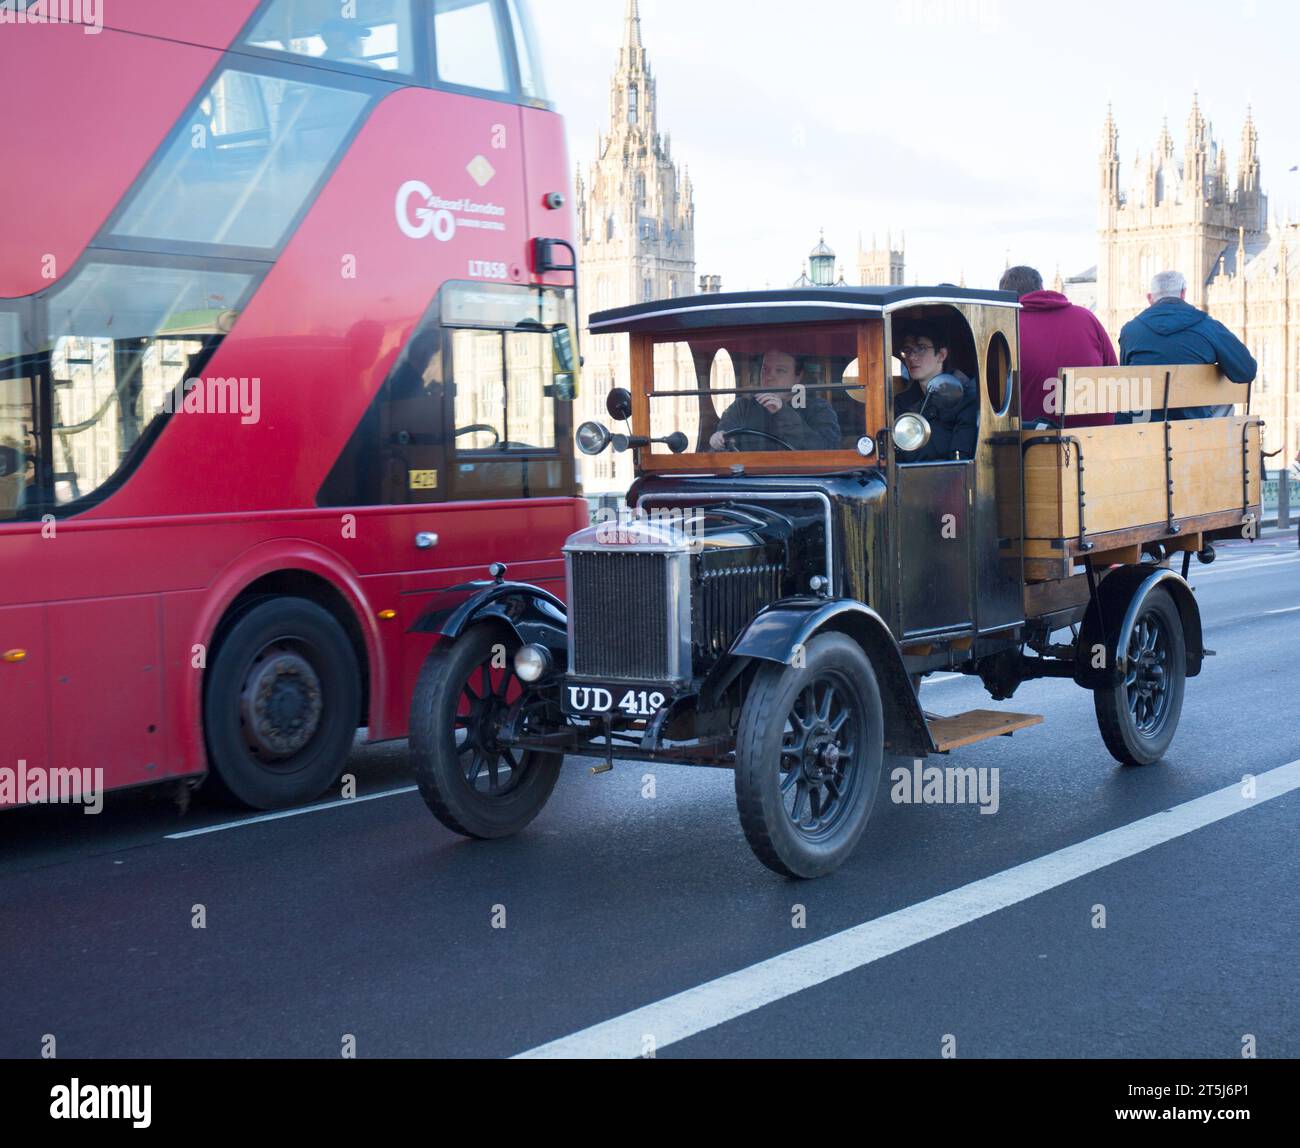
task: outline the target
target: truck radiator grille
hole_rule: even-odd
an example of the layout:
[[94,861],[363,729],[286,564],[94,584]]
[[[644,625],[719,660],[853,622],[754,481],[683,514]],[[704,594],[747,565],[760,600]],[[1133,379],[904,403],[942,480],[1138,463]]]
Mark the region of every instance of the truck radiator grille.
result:
[[571,620],[571,672],[578,676],[620,680],[664,681],[673,676],[673,653],[680,639],[669,586],[669,561],[675,556],[665,553],[576,551],[569,554],[570,578],[568,603]]
[[693,601],[693,654],[696,659],[711,662],[726,653],[734,641],[761,609],[780,599],[783,571],[781,565],[757,565],[705,571],[702,575]]

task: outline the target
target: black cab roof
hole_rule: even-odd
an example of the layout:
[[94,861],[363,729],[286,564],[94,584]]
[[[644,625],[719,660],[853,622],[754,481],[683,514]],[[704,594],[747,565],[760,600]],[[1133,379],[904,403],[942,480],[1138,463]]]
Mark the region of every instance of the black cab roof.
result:
[[905,307],[948,303],[1020,308],[1016,294],[991,290],[977,290],[943,285],[932,287],[877,286],[817,288],[699,295],[663,300],[593,313],[588,323],[592,333],[667,332],[718,327],[784,325],[795,323],[851,320],[856,316],[882,315]]

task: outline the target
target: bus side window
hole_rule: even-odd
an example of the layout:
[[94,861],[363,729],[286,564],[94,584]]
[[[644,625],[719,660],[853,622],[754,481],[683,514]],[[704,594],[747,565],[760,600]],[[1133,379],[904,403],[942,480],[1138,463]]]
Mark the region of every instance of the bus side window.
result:
[[493,92],[505,92],[508,88],[501,33],[493,0],[434,0],[435,44],[438,77],[443,83]]
[[113,229],[115,235],[137,239],[169,240],[273,250],[278,246],[370,99],[358,91],[228,69],[221,73],[133,195]]
[[540,54],[536,46],[536,39],[532,29],[529,11],[525,0],[507,0],[514,37],[519,69],[521,93],[527,99],[542,101],[547,99],[546,85],[542,70]]
[[352,15],[342,15],[343,6],[296,0],[274,0],[248,36],[248,44],[261,49],[309,57],[322,63],[411,74],[414,70],[414,38],[410,0],[355,0]]

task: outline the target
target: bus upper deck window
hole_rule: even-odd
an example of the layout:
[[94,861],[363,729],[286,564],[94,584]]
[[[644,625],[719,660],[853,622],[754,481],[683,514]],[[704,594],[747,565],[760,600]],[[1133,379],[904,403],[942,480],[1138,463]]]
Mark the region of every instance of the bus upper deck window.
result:
[[534,32],[527,0],[507,0],[516,44],[522,95],[526,98],[543,101],[548,98],[541,63],[540,52]]
[[497,22],[493,0],[434,0],[437,67],[439,79],[444,83],[495,92],[505,92],[508,87],[503,55],[501,34]]
[[271,249],[277,246],[369,101],[364,93],[310,82],[316,77],[288,79],[229,69],[220,74],[127,203],[113,230],[119,236]]
[[[411,74],[414,69],[414,37],[412,29],[411,0],[357,0],[352,5],[323,4],[315,0],[276,0],[258,21],[248,38],[249,43],[258,48],[310,57],[323,63]],[[342,8],[350,8],[349,14],[343,14]]]

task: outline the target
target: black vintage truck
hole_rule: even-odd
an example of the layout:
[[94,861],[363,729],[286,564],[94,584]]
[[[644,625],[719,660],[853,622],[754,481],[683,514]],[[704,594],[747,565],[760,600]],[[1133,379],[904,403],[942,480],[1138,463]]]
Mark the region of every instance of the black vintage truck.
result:
[[[421,793],[442,823],[469,837],[498,838],[522,830],[546,803],[565,757],[676,763],[733,769],[741,824],[755,855],[778,874],[811,879],[842,865],[866,830],[886,753],[922,758],[1029,727],[1042,717],[990,709],[944,717],[924,712],[917,693],[923,676],[941,670],[979,676],[995,701],[1009,699],[1024,680],[1062,676],[1093,692],[1100,732],[1112,755],[1127,765],[1151,764],[1167,751],[1179,721],[1186,679],[1199,673],[1205,651],[1198,607],[1187,581],[1190,560],[1212,561],[1214,539],[1251,533],[1260,513],[1260,421],[1249,417],[1180,420],[1180,408],[1250,400],[1209,367],[1066,370],[1052,384],[1057,426],[1022,428],[1019,415],[1018,304],[1013,296],[959,289],[880,287],[717,295],[653,303],[592,316],[592,333],[630,337],[632,389],[611,392],[607,407],[620,432],[589,422],[577,434],[582,451],[634,450],[638,477],[627,495],[628,510],[569,539],[563,591],[511,582],[505,569],[448,593],[419,624],[441,639],[425,665],[412,703],[412,753]],[[1122,425],[1076,427],[1077,414],[1121,414]]]

